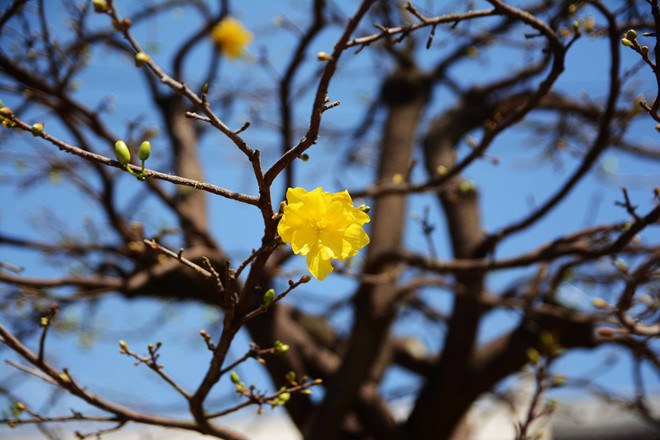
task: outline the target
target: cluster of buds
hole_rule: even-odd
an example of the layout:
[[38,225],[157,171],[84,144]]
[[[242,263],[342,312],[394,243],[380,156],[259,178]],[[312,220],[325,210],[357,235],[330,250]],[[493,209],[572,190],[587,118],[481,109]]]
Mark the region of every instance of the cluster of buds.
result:
[[625,37],[621,41],[622,45],[627,46],[625,47],[630,47],[639,53],[644,57],[648,56],[649,49],[648,46],[642,46],[638,43],[637,38],[637,32],[633,29],[629,29],[626,33]]
[[136,173],[128,166],[131,159],[131,154],[129,148],[123,140],[118,140],[115,144],[115,149],[114,149],[117,160],[129,173],[133,175],[139,180],[146,180],[145,167],[145,161],[150,157],[150,141],[144,141],[140,146],[138,152],[138,156],[142,163],[142,168],[140,173]]
[[285,344],[278,340],[276,340],[274,344],[273,351],[274,354],[280,354],[284,353],[289,350],[290,346],[287,344]]
[[0,99],[0,121],[5,128],[12,128],[16,125],[15,124],[10,118],[14,115],[13,114],[12,110],[8,107],[4,106],[3,105],[2,101]]

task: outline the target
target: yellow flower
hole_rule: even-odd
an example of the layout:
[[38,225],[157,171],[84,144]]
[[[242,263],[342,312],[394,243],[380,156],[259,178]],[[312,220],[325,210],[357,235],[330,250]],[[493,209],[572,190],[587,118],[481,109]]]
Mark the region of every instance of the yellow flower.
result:
[[253,34],[245,29],[241,22],[231,17],[227,17],[222,20],[211,29],[211,37],[218,49],[231,58],[237,58],[241,56],[244,49],[253,38]]
[[369,216],[364,212],[354,207],[350,195],[345,191],[332,194],[319,188],[309,192],[302,188],[289,188],[286,195],[288,204],[284,207],[283,214],[278,226],[278,232],[284,242],[290,243],[294,252],[306,256],[308,269],[315,278],[322,280],[333,270],[330,261],[333,257],[342,261],[353,256],[363,247],[369,243],[369,238],[361,226],[370,221]]

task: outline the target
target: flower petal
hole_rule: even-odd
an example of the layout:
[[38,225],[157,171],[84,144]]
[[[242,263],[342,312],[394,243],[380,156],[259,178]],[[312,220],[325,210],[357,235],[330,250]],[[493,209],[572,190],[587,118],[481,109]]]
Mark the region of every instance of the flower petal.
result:
[[319,280],[324,280],[328,273],[333,271],[327,252],[324,247],[318,245],[313,247],[307,256],[307,265],[310,272],[313,276]]

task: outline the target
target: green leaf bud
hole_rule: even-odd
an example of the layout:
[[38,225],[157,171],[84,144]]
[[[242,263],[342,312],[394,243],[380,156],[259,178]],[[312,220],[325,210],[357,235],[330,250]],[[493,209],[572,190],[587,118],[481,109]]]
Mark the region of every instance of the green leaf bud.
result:
[[357,210],[358,209],[363,212],[365,213],[369,213],[370,209],[371,209],[370,206],[368,206],[364,204],[363,204],[359,206],[358,206]]
[[33,136],[41,136],[43,133],[44,125],[41,123],[36,123],[32,125],[31,130]]
[[115,143],[115,155],[118,161],[122,165],[127,165],[130,161],[131,155],[129,150],[125,142],[120,140]]
[[233,370],[230,374],[230,379],[233,384],[237,384],[240,382],[240,378],[238,374],[234,371]]
[[635,30],[633,29],[631,29],[627,31],[626,35],[626,39],[630,40],[631,41],[635,40],[637,38],[637,34]]
[[281,394],[280,393],[279,398],[282,403],[286,403],[290,398],[291,396],[289,392],[285,392]]
[[140,51],[142,52],[138,52],[135,56],[135,63],[136,67],[140,67],[150,61],[150,56],[144,52]]
[[148,141],[143,141],[141,145],[140,146],[138,153],[139,157],[140,160],[144,161],[148,159],[150,155],[150,142]]
[[632,47],[633,45],[633,44],[629,39],[625,38],[624,37],[621,41],[622,44],[627,47]]
[[304,153],[300,155],[300,159],[304,162],[307,162],[309,159],[309,155],[306,153]]

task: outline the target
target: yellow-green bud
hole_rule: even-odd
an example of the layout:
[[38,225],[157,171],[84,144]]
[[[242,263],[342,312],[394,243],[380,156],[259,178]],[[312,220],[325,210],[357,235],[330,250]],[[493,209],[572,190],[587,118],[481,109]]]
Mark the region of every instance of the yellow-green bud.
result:
[[59,373],[58,376],[61,381],[66,383],[70,383],[71,381],[70,377],[65,373]]
[[631,29],[627,31],[626,35],[626,39],[630,40],[631,41],[635,40],[637,38],[637,34],[635,30],[633,29]]
[[10,108],[8,107],[1,107],[0,110],[0,116],[7,117],[5,118],[9,118],[12,116],[12,112]]
[[41,136],[43,132],[44,126],[42,123],[36,123],[32,125],[31,130],[33,136]]
[[142,52],[138,52],[135,56],[135,63],[136,67],[140,67],[150,61],[150,56],[147,54],[141,51]]
[[617,258],[616,260],[615,258],[614,264],[617,269],[625,273],[629,272],[628,271],[628,266],[626,262],[624,260]]
[[263,305],[267,307],[272,303],[275,297],[275,293],[274,289],[268,289],[265,293],[263,297]]
[[103,13],[107,12],[108,8],[107,2],[104,0],[93,0],[93,3],[94,11],[98,13]]
[[150,142],[148,141],[143,141],[141,145],[140,146],[138,153],[139,157],[140,160],[144,161],[148,159],[150,155]]
[[660,132],[660,124],[657,124],[656,127],[655,127],[658,132]]
[[126,342],[123,340],[119,340],[118,342],[121,349],[127,351],[128,351],[128,347]]
[[115,155],[118,162],[122,165],[127,165],[130,161],[131,155],[129,150],[126,144],[123,140],[120,140],[115,143]]
[[286,403],[290,398],[291,396],[289,392],[285,392],[279,395],[279,399],[282,403]]
[[562,375],[557,375],[552,378],[552,386],[555,387],[560,387],[564,385],[567,379],[566,376]]
[[276,340],[274,344],[274,353],[276,354],[280,354],[285,352],[289,350],[289,345],[285,344],[278,340]]
[[46,327],[49,325],[49,318],[44,316],[45,317],[41,317],[40,322],[40,326],[41,328]]
[[238,382],[235,387],[235,391],[238,393],[243,393],[245,390],[245,384],[242,382]]
[[234,371],[233,370],[230,374],[230,379],[233,384],[238,384],[240,380],[240,378],[238,374]]
[[318,52],[317,55],[318,60],[323,61],[328,61],[333,59],[333,57],[325,52],[321,51],[322,52]]
[[285,376],[287,381],[291,383],[296,381],[296,375],[295,371],[289,371]]
[[640,51],[644,56],[648,55],[649,50],[648,46],[642,46],[640,50]]
[[604,309],[602,308],[607,308],[610,306],[609,305],[604,299],[600,298],[594,298],[592,301],[592,305],[597,308]]
[[306,153],[304,153],[300,155],[300,159],[304,162],[307,162],[309,159],[310,158],[308,154]]
[[624,37],[621,41],[622,44],[627,47],[632,47],[633,45],[633,44],[629,39],[625,38]]
[[577,32],[579,29],[580,25],[579,21],[575,20],[572,25],[574,31]]
[[526,355],[529,361],[534,364],[540,364],[541,357],[539,352],[534,348],[533,347],[529,347],[526,351]]
[[368,206],[364,204],[363,204],[356,208],[365,213],[367,213],[369,212],[371,208]]

